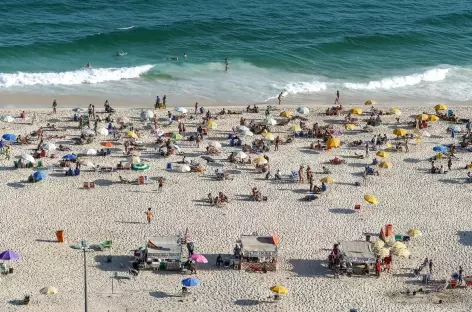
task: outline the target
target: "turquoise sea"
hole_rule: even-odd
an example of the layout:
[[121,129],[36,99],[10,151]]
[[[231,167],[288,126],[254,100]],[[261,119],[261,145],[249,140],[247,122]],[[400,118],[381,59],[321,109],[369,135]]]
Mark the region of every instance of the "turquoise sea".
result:
[[[197,98],[233,103],[263,102],[274,98],[283,90],[289,100],[334,99],[335,90],[340,90],[341,97],[364,98],[395,97],[413,101],[466,101],[472,99],[472,2],[463,0],[425,1],[394,1],[354,0],[348,1],[292,0],[247,2],[230,0],[203,0],[195,2],[132,0],[119,2],[58,0],[43,1],[25,0],[6,0],[2,3],[0,53],[0,91],[46,93],[131,96],[150,97],[166,94],[170,98]],[[230,69],[226,73],[224,62],[228,56]],[[88,62],[92,62],[92,69],[83,69]],[[128,54],[123,56],[114,55],[121,50]],[[178,56],[178,61],[168,60]]]

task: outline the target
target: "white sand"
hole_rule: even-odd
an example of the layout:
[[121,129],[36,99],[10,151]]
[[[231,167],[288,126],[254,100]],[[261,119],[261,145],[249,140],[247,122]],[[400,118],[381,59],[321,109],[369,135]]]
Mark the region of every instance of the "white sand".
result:
[[[439,120],[427,130],[433,135],[418,145],[411,141],[409,153],[391,153],[392,169],[380,169],[380,177],[369,176],[367,186],[356,187],[351,184],[362,180],[360,174],[366,164],[372,161],[347,158],[348,165],[329,166],[337,183],[328,185],[328,191],[313,202],[299,201],[307,192],[309,184],[267,182],[249,167],[231,181],[217,182],[206,174],[169,172],[164,169],[169,159],[150,157],[152,169],[145,174],[152,177],[163,176],[168,180],[162,193],[156,193],[157,185],[124,185],[118,183],[118,173],[96,173],[84,170],[80,177],[65,177],[49,169],[51,177],[43,183],[21,183],[34,171],[30,169],[13,170],[13,161],[0,160],[0,190],[2,206],[0,224],[2,231],[1,250],[10,249],[20,252],[21,260],[13,263],[14,275],[1,276],[0,311],[25,311],[25,307],[13,305],[10,301],[22,299],[25,294],[31,294],[33,302],[26,311],[83,311],[83,262],[82,253],[69,247],[85,238],[90,244],[113,239],[114,264],[102,263],[109,251],[88,253],[88,273],[89,311],[347,311],[354,306],[363,311],[471,311],[472,300],[465,289],[446,291],[443,305],[434,304],[432,295],[411,299],[398,294],[403,290],[420,288],[403,268],[417,267],[425,257],[432,258],[435,264],[433,279],[445,279],[462,264],[466,274],[472,271],[470,195],[470,186],[465,179],[467,171],[462,168],[472,160],[468,153],[457,153],[460,160],[454,161],[453,170],[445,175],[433,175],[428,172],[431,164],[425,159],[433,155],[432,146],[454,142],[446,132],[447,123]],[[181,274],[157,274],[142,270],[137,279],[114,284],[117,295],[111,296],[111,277],[128,259],[131,250],[144,244],[147,236],[176,234],[188,227],[196,246],[196,251],[208,255],[231,253],[236,239],[242,234],[277,232],[281,238],[279,268],[277,273],[261,274],[215,268],[213,263],[197,266],[202,285],[192,290],[193,296],[183,302],[175,296],[180,289]],[[386,223],[393,223],[395,232],[402,234],[412,228],[422,229],[424,236],[411,243],[412,260],[394,258],[391,274],[383,274],[380,279],[355,276],[334,279],[326,267],[327,256],[333,243],[344,240],[364,239],[362,232],[377,232]],[[309,165],[315,173],[320,171],[322,164],[335,156],[347,156],[355,154],[346,144],[339,149],[316,154],[307,149],[311,139],[296,139],[294,143],[281,146],[279,152],[269,151],[272,172],[279,168],[285,175],[300,165]],[[60,110],[57,116],[50,116],[49,111],[38,111],[39,125],[45,125],[48,120],[58,118],[57,126],[66,128],[67,139],[80,133],[70,110]],[[240,115],[224,116],[218,120],[220,130],[209,133],[223,144],[224,158],[236,148],[230,147],[224,131],[238,124]],[[221,190],[229,196],[231,203],[222,209],[200,202],[209,192],[216,193]],[[1,133],[27,134],[39,127],[18,123],[0,123]],[[249,202],[241,199],[239,195],[248,195],[252,186],[258,185],[269,198],[269,202]],[[316,121],[322,124],[341,118],[321,116],[326,107],[310,107],[309,125]],[[268,288],[276,284],[286,285],[290,292],[276,304],[267,297],[272,295]],[[393,139],[394,117],[390,115],[374,133],[386,134]],[[116,149],[112,157],[91,157],[95,163],[117,165],[122,151]],[[361,138],[370,140],[374,134],[353,132],[344,134],[340,139],[345,143]],[[48,297],[39,294],[39,289],[49,285],[57,287],[60,293]],[[22,146],[14,145],[12,156],[19,156],[24,152],[31,152],[35,145]],[[369,205],[362,199],[365,193],[375,194],[380,203],[377,207]],[[204,143],[200,149],[180,143],[185,152],[196,156],[204,152]],[[429,108],[403,108],[402,120],[411,120],[407,116]],[[151,225],[146,224],[144,212],[148,206],[153,208],[155,218]],[[55,230],[65,229],[66,244],[55,243]],[[93,145],[73,146],[74,152],[101,147],[97,139]],[[452,107],[460,117],[470,118],[469,108]],[[120,110],[114,116],[139,116],[138,110]],[[80,189],[84,181],[96,181],[96,190]],[[119,173],[131,179],[141,175],[133,171]],[[284,135],[289,127],[275,127],[274,133]],[[352,213],[355,203],[362,203],[362,213]],[[243,114],[246,119],[261,118],[262,114]],[[0,112],[18,117],[21,110]],[[57,163],[58,159],[45,159],[47,167]],[[150,142],[153,138],[146,129],[144,141]],[[195,127],[190,120],[187,124],[187,131],[194,131]],[[233,165],[223,161],[225,169],[235,169]],[[216,167],[208,166],[207,174],[212,173]],[[172,156],[171,161],[181,160],[181,156]],[[335,128],[342,129],[342,125],[335,123]],[[167,111],[159,111],[162,118]],[[318,173],[317,179],[326,176]]]

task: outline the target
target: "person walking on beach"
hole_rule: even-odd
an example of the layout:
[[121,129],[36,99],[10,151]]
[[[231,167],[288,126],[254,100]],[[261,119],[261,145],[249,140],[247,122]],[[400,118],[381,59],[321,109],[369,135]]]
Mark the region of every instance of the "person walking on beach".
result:
[[433,259],[429,260],[429,271],[432,276],[433,261],[431,260]]
[[458,277],[459,284],[463,284],[462,283],[463,270],[462,266],[459,266],[459,272],[458,270],[459,278]]
[[149,209],[145,212],[148,224],[151,224],[152,217],[153,217],[152,213],[151,208],[147,208]]
[[302,166],[301,165],[298,172],[299,182],[300,184],[304,183],[303,170],[304,167]]
[[336,93],[336,98],[334,104],[340,104],[339,98],[340,100],[340,94],[338,89]]
[[365,187],[367,184],[367,172],[365,169],[362,174],[363,179]]
[[53,109],[53,114],[56,114],[57,110],[56,112],[57,105],[57,102],[55,98],[52,105]]
[[281,142],[280,136],[277,136],[275,140],[275,151],[278,151],[279,150],[280,140]]
[[164,181],[163,177],[160,177],[158,181],[158,191],[161,192],[162,192],[162,188],[163,188]]
[[198,102],[196,102],[194,108],[195,106],[195,115],[199,114],[198,113]]
[[369,143],[367,142],[365,146],[365,156],[368,157],[369,155]]
[[284,97],[283,94],[283,92],[281,92],[278,97],[278,104],[281,105],[283,97]]
[[165,108],[166,110],[166,103],[167,99],[166,95],[164,95],[162,101],[164,110]]
[[156,96],[155,109],[161,108],[160,107],[160,103],[161,101],[159,96],[158,95]]
[[311,175],[309,180],[310,186],[310,192],[313,192],[314,184],[314,177],[315,176]]
[[408,145],[409,141],[408,143],[408,138],[405,138],[405,152],[408,153],[409,151],[409,143]]
[[158,120],[157,115],[158,114],[154,115],[153,120],[154,125],[154,129],[156,130],[158,126]]
[[449,157],[447,167],[448,165],[448,170],[450,171],[452,167],[452,157]]

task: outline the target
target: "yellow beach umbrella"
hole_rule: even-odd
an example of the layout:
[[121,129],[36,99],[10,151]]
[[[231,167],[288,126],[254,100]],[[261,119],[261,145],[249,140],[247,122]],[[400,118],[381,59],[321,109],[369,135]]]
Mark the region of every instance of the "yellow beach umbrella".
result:
[[422,232],[418,229],[410,229],[407,233],[410,237],[414,237],[421,236],[422,234]]
[[434,115],[429,115],[428,117],[428,121],[434,122],[439,120],[440,118],[438,116]]
[[383,161],[384,162],[380,162],[379,165],[380,168],[390,168],[394,165],[392,163]]
[[401,113],[401,110],[395,107],[393,107],[390,111],[392,114],[397,115],[401,115],[402,111]]
[[336,138],[332,137],[333,138],[328,139],[327,143],[327,147],[330,148],[336,148],[340,146],[340,140]]
[[385,246],[385,242],[381,240],[378,240],[373,243],[373,248],[376,249],[380,249],[384,247]]
[[437,111],[442,110],[447,110],[447,106],[444,104],[438,104],[433,108]]
[[390,156],[388,152],[382,151],[380,151],[375,154],[378,156],[384,158],[389,158]]
[[393,149],[393,145],[391,143],[387,142],[385,148],[383,149],[388,150]]
[[40,288],[40,292],[41,294],[50,295],[57,294],[58,290],[57,288],[50,286],[46,286],[48,287],[45,287],[41,289]]
[[404,243],[397,241],[392,245],[392,248],[397,249],[406,249],[407,247]]
[[324,183],[331,183],[335,182],[335,179],[331,177],[325,177],[320,180],[320,181]]
[[293,116],[293,113],[288,111],[282,111],[279,116],[282,117],[289,118]]
[[218,125],[215,121],[211,120],[208,122],[208,128],[211,129],[216,129]]
[[351,114],[361,115],[363,111],[361,108],[354,108],[350,110]]
[[364,198],[367,202],[371,204],[376,205],[378,204],[378,200],[372,195],[370,194],[366,194],[364,197]]
[[407,249],[395,249],[394,252],[395,255],[401,257],[408,258],[411,254],[411,252]]
[[268,134],[267,132],[265,136],[264,136],[266,140],[273,141],[275,138],[273,134],[268,132]]
[[136,133],[132,131],[128,131],[127,134],[128,137],[137,138],[138,138],[137,134]]
[[404,136],[408,133],[407,132],[406,130],[401,128],[398,128],[394,130],[393,133],[394,134],[397,136]]
[[356,125],[352,124],[346,124],[345,127],[346,130],[352,130],[356,129]]
[[298,125],[293,125],[291,128],[292,131],[298,132],[302,130],[300,126]]
[[264,157],[260,156],[261,157],[256,158],[254,161],[255,164],[259,165],[263,165],[268,163],[268,162]]
[[384,258],[389,256],[390,254],[390,250],[386,248],[380,248],[376,253],[380,258]]
[[425,121],[428,120],[429,116],[430,115],[425,114],[421,114],[417,116],[416,119],[421,121]]
[[277,285],[270,288],[271,291],[280,295],[281,294],[286,294],[288,293],[288,289],[285,287],[281,285]]
[[372,105],[378,103],[374,100],[369,100],[365,102],[365,105]]

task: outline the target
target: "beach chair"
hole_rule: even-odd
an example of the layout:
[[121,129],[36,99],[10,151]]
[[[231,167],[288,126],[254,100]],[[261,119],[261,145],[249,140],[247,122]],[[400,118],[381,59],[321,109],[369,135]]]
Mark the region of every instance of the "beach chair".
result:
[[95,183],[93,182],[89,182],[89,187],[90,189],[94,189],[95,187]]
[[361,208],[361,205],[360,204],[356,204],[354,207],[354,210],[358,212],[360,212]]
[[453,110],[449,109],[448,111],[447,109],[447,115],[448,117],[452,117],[454,115]]
[[296,171],[292,170],[290,176],[290,180],[291,178],[292,182],[297,182],[298,180],[298,173]]
[[89,182],[84,182],[83,185],[84,190],[85,189],[89,189]]

